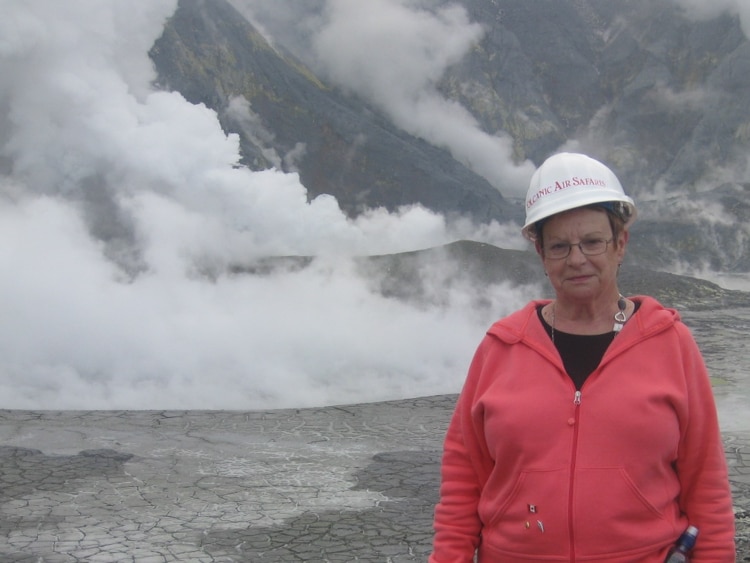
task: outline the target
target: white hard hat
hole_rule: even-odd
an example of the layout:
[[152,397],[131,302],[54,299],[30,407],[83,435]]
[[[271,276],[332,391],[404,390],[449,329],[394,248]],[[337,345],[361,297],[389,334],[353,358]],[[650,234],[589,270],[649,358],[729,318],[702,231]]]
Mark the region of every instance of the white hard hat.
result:
[[636,209],[633,200],[625,194],[621,185],[615,174],[604,164],[586,155],[574,153],[558,153],[548,158],[536,171],[531,179],[525,202],[526,219],[522,232],[525,237],[533,241],[536,237],[536,222],[564,211],[601,202],[621,216],[627,226],[635,219]]

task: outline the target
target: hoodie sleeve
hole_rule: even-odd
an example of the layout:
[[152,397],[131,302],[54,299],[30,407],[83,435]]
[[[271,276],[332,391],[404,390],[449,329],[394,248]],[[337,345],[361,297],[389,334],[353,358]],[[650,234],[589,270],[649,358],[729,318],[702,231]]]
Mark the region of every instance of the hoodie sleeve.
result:
[[429,563],[472,563],[478,545],[482,526],[478,513],[478,505],[482,488],[489,473],[485,468],[489,459],[481,425],[473,423],[477,418],[481,419],[481,413],[472,412],[483,364],[484,352],[488,342],[486,338],[475,355],[446,434],[441,472],[440,500],[435,510],[433,552],[429,559]]
[[680,414],[681,433],[676,468],[681,487],[680,506],[690,523],[699,528],[699,536],[691,559],[693,563],[711,563],[734,562],[736,558],[734,518],[725,456],[712,389],[705,364],[696,343],[686,326],[679,322],[675,325],[680,337],[687,398],[684,410]]

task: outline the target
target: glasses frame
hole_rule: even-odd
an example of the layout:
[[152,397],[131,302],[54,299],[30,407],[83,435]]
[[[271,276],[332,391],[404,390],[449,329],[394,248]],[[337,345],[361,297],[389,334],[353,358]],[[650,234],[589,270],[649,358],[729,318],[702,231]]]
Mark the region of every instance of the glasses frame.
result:
[[[607,252],[608,245],[614,241],[614,236],[609,239],[597,239],[581,240],[576,243],[554,243],[558,245],[567,244],[567,252],[562,256],[548,256],[548,249],[542,247],[545,258],[552,260],[562,260],[568,258],[572,250],[572,247],[577,246],[582,254],[585,256],[596,256],[601,255]],[[595,253],[586,252],[583,247],[584,242],[594,242],[592,241],[598,242],[603,241],[605,244],[601,252],[593,252]]]

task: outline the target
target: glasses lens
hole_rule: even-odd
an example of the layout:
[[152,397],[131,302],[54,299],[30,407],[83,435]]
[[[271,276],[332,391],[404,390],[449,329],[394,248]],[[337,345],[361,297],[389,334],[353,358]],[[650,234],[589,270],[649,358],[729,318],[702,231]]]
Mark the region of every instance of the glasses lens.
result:
[[565,258],[569,254],[571,246],[569,243],[556,243],[549,246],[545,251],[545,255],[550,258],[554,259],[558,259]]
[[581,241],[580,246],[583,253],[587,255],[595,255],[602,254],[606,249],[609,241],[602,239],[593,239]]

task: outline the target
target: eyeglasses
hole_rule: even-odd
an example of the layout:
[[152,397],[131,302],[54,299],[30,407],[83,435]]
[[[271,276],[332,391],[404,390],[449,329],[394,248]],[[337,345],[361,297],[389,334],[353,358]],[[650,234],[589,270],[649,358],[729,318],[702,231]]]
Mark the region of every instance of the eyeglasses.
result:
[[599,238],[585,239],[576,243],[558,242],[544,248],[544,257],[555,260],[567,258],[569,255],[573,246],[577,246],[584,255],[589,256],[593,256],[602,254],[606,252],[609,243],[613,241],[613,238],[607,240]]

